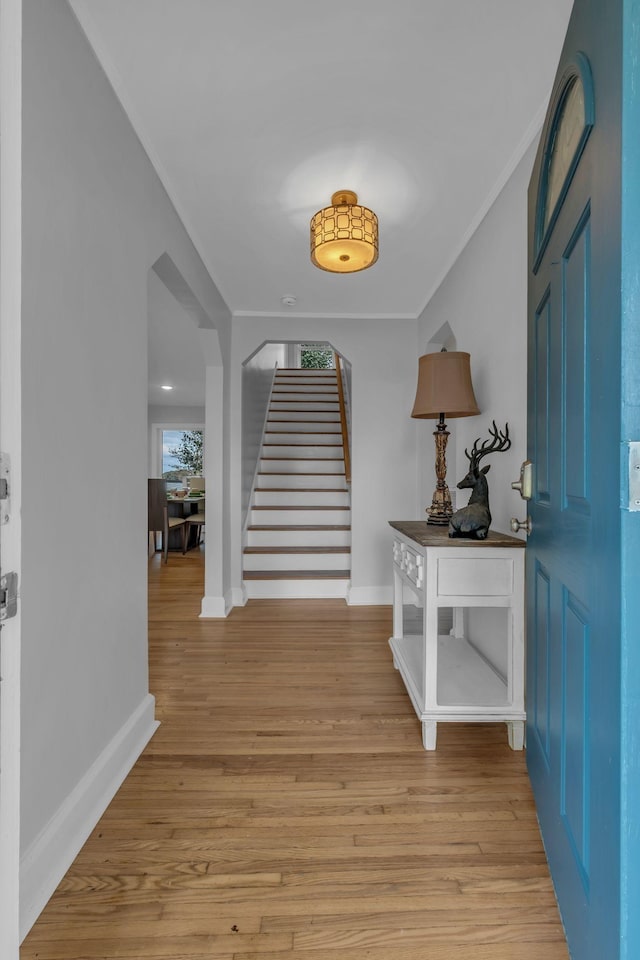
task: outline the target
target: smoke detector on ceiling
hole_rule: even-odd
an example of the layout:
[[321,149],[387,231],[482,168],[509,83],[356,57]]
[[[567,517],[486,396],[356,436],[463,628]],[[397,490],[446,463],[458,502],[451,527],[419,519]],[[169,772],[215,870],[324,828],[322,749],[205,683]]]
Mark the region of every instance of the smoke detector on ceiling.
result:
[[290,307],[295,305],[297,301],[297,297],[290,295],[286,295],[281,298],[282,304]]

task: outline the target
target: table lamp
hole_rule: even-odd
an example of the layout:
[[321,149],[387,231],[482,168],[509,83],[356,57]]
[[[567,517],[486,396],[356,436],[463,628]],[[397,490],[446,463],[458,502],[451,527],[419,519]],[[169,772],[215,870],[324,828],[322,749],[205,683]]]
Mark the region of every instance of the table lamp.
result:
[[431,505],[427,510],[429,524],[447,525],[453,512],[450,493],[446,481],[446,447],[449,434],[446,428],[445,419],[472,416],[480,414],[474,394],[470,371],[470,353],[443,350],[439,352],[429,353],[420,357],[416,395],[411,417],[421,419],[438,419],[438,424],[434,432],[436,451],[435,469],[437,481]]

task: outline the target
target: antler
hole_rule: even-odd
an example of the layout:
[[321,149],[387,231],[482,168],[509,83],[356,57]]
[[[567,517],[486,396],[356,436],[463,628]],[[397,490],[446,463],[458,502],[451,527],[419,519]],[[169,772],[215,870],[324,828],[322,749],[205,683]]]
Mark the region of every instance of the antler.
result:
[[494,420],[492,423],[492,428],[489,428],[489,433],[492,439],[484,441],[478,449],[479,437],[475,441],[470,455],[467,449],[465,449],[465,454],[469,460],[472,467],[477,467],[481,459],[491,453],[496,452],[503,452],[509,449],[511,445],[511,441],[509,435],[508,423],[505,424],[505,431],[503,432],[498,429]]

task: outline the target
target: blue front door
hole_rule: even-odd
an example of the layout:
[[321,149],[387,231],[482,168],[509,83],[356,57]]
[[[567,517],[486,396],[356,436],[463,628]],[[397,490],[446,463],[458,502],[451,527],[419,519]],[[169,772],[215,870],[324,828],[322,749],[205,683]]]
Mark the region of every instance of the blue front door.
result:
[[543,837],[573,960],[635,960],[640,954],[638,831],[640,787],[638,752],[640,674],[632,615],[640,614],[640,580],[630,559],[640,517],[629,504],[627,440],[640,437],[638,261],[633,262],[636,280],[624,274],[627,244],[640,248],[640,205],[630,217],[634,198],[631,152],[640,160],[637,82],[639,78],[638,55],[624,56],[637,40],[640,16],[639,0],[576,0],[532,177],[529,194],[528,455],[534,463],[534,488],[530,508],[532,527],[527,554],[528,635],[527,756]]

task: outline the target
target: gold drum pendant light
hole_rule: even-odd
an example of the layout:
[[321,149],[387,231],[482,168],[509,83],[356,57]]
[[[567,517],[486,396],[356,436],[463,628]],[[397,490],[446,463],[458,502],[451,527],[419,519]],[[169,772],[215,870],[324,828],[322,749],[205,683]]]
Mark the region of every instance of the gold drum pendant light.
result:
[[311,219],[310,230],[310,242],[311,260],[319,268],[330,272],[349,273],[363,270],[375,263],[378,258],[378,219],[374,212],[358,203],[356,193],[348,190],[341,190],[332,195],[331,205],[318,211]]

